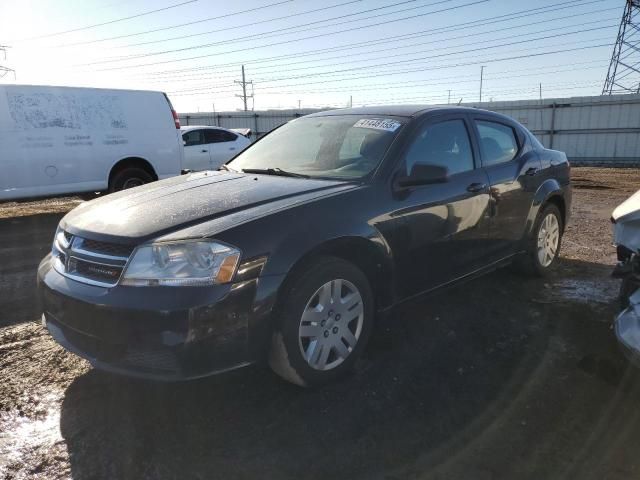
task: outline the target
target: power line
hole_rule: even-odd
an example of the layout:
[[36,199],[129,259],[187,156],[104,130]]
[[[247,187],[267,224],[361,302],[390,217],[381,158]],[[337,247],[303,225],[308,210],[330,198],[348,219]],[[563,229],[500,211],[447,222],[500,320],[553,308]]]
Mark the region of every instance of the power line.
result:
[[[448,97],[448,94],[442,94],[440,95],[420,95],[408,97],[392,97],[386,96],[381,99],[376,97],[365,97],[367,102],[382,102],[413,101],[426,98],[443,98]],[[548,85],[550,91],[559,90],[570,90],[597,86],[600,81],[595,80],[587,82],[568,82]],[[536,84],[529,87],[518,87],[505,90],[488,91],[488,95],[493,95],[493,96],[505,94],[518,94],[537,91],[538,87]],[[478,95],[478,90],[465,90],[453,91],[457,95]]]
[[[60,45],[55,48],[67,47],[91,44],[113,40],[131,37],[164,31],[197,24],[225,18],[268,8],[292,2],[295,0],[285,0],[249,9],[233,12],[226,14],[174,25],[144,31],[121,35],[86,41]],[[363,0],[354,0],[355,3]]]
[[[425,45],[481,35],[493,34],[496,30],[487,30],[489,31],[475,32],[457,36],[423,42],[413,43],[381,49],[367,51],[350,54],[344,54],[320,59],[316,58],[309,60],[302,60],[274,65],[253,66],[254,71],[268,68],[272,69],[313,62],[330,60],[338,58],[343,59],[387,51],[394,51],[396,55],[405,55],[409,53],[397,53],[397,50],[412,47]],[[202,78],[215,79],[231,78],[227,76],[218,76],[217,73],[223,73],[232,72],[232,70],[217,71],[215,77],[210,73],[196,73],[184,75],[180,74],[176,75],[166,74],[162,77],[163,81],[173,78],[187,79],[181,81],[193,81],[188,78],[198,79]],[[349,45],[342,47],[338,47],[337,50],[347,50],[381,43],[386,44],[392,43],[399,40],[392,40],[391,41],[387,38],[380,41],[373,42],[363,42],[360,44]],[[551,21],[564,20],[580,16],[589,15],[606,11],[617,10],[617,6],[612,8],[603,9],[561,17],[556,17]],[[516,29],[526,26],[531,26],[543,23],[548,24],[550,20],[545,19],[535,22],[530,22],[507,27],[501,27],[499,31],[504,31]],[[436,34],[447,33],[446,32],[485,26],[482,24],[474,26],[453,28],[434,33]],[[559,27],[533,32],[525,33],[528,35],[556,30],[565,29],[565,25]],[[582,23],[583,26],[595,23],[602,23],[603,21],[616,20],[612,18],[610,19],[601,19],[591,22]],[[269,59],[257,59],[259,60],[246,62],[249,64],[261,63]],[[434,35],[433,30],[429,30],[421,36]],[[311,55],[308,53],[303,53],[299,56],[304,57]],[[285,58],[289,58],[294,55],[286,55]],[[406,40],[406,38],[402,38],[400,41]],[[325,49],[321,49],[320,52],[324,52]],[[318,50],[310,52],[314,53]],[[501,20],[504,21],[513,19]]]
[[[500,72],[504,76],[499,76],[485,75],[484,78],[489,81],[536,76],[575,71],[575,67],[588,64],[599,63],[599,65],[588,67],[582,67],[581,71],[593,69],[600,69],[606,65],[601,59],[596,61],[584,62],[569,64],[565,63],[541,68],[531,69],[501,70]],[[477,82],[477,73],[469,75],[459,75],[433,78],[429,80],[420,79],[418,80],[396,81],[392,82],[394,87],[409,88],[421,88],[442,85],[452,85],[466,83],[473,83]],[[310,89],[306,88],[302,91],[296,90],[291,91],[265,92],[265,95],[273,94],[284,95],[316,94],[331,93],[341,93],[375,91],[380,90],[380,87],[390,87],[390,82],[367,84],[366,87],[357,87],[350,86],[337,88],[321,89]],[[549,71],[546,69],[558,67],[558,66],[571,67],[571,68]],[[504,75],[504,74],[524,71],[531,72],[518,75]],[[451,79],[467,78],[465,80],[451,80]]]
[[[505,61],[518,60],[526,58],[531,58],[561,53],[581,51],[590,49],[611,46],[610,42],[602,44],[585,46],[541,52],[519,55],[515,55],[499,58],[488,59],[486,58],[463,63],[446,64],[425,68],[395,71],[376,74],[372,73],[362,76],[349,78],[349,80],[369,79],[369,78],[399,74],[417,72],[422,72],[466,66],[494,63]],[[298,83],[286,85],[272,86],[261,87],[265,90],[277,88],[284,88],[327,83],[327,80],[320,80],[316,81],[308,81],[304,83]],[[194,95],[187,93],[179,96],[187,96]],[[222,93],[228,93],[218,91],[217,94]],[[208,93],[204,93],[199,95],[205,95]],[[208,92],[210,94],[215,92]]]
[[[415,15],[357,27],[300,38],[295,39],[284,43],[298,42],[302,40],[318,38],[372,27],[426,16],[453,10],[460,8],[487,2],[491,0],[475,0],[475,1],[460,5]],[[246,37],[241,37],[224,41],[198,45],[187,47],[181,49],[169,50],[158,52],[151,52],[147,54],[142,54],[134,58],[122,59],[112,59],[78,65],[81,66],[89,66],[115,62],[120,61],[160,55],[168,53],[174,53],[220,45],[246,39],[251,39],[262,34]],[[184,61],[197,59],[219,54],[211,54],[180,59],[168,60],[146,64],[142,64],[125,66],[114,67],[102,70],[103,71],[114,69],[131,68]],[[450,0],[440,0],[431,5],[447,2]]]
[[[234,26],[223,28],[221,29],[162,39],[144,42],[134,44],[120,45],[115,48],[127,48],[178,40],[216,33],[224,31],[237,29],[271,22],[316,12],[323,11],[355,3],[361,2],[363,0],[352,0],[347,2],[297,13],[275,18]],[[290,31],[295,28],[331,21],[337,19],[349,17],[377,10],[389,8],[400,5],[417,1],[418,0],[407,0],[395,4],[366,10],[332,18],[311,22],[293,27],[288,27],[272,31],[276,32],[288,30]],[[410,8],[413,9],[425,7],[423,6]],[[405,10],[403,10],[390,13],[398,13]],[[254,35],[263,36],[263,33]],[[273,32],[264,32],[268,34]]]
[[[408,55],[414,55],[420,53],[426,52],[427,50],[400,53],[396,50],[407,48],[445,42],[453,40],[495,33],[495,31],[490,31],[469,33],[469,34],[433,40],[375,50],[355,54],[336,56],[319,59],[323,61],[339,58],[347,59],[355,56],[359,57],[373,53],[377,53],[389,51],[394,51],[394,57]],[[353,64],[354,60],[348,60],[344,62],[332,62],[327,65],[321,64],[295,68],[287,68],[288,73],[298,70],[306,70],[320,68],[327,66],[333,67],[338,65],[349,64]],[[267,74],[277,72],[281,72],[283,67],[287,67],[302,63],[315,62],[319,60],[313,59],[287,63],[274,66],[265,66],[261,68],[272,68],[277,70],[263,72]],[[533,32],[528,32],[523,35],[534,35],[559,30],[565,30],[566,26],[554,27],[556,28],[545,29]],[[517,35],[506,36],[492,39],[491,41],[498,41],[522,37],[522,33]],[[363,62],[387,58],[387,56],[381,57],[366,58],[354,61],[358,62]],[[595,23],[600,24],[607,20],[595,20],[597,21],[582,23],[583,27]],[[477,44],[477,42],[470,44],[451,45],[445,48],[454,48]],[[522,27],[524,25],[516,25],[516,26],[500,29],[503,31]],[[229,77],[225,76],[207,77],[208,78],[224,79]],[[592,30],[611,28],[608,26],[602,26]],[[267,77],[257,79],[258,81],[271,80]],[[526,24],[531,25],[545,22],[543,21]],[[575,34],[576,32],[571,32],[560,35]],[[181,80],[184,81],[192,81],[201,79],[197,78],[192,80]],[[577,33],[581,33],[586,30],[582,30]]]
[[144,12],[134,15],[120,18],[109,21],[77,28],[33,37],[22,40],[23,41],[33,40],[52,37],[61,35],[85,30],[112,24],[160,12],[197,2],[199,0],[188,0],[183,2],[165,7]]
[[[580,0],[570,0],[551,5],[518,11],[507,14],[475,20],[433,29],[406,34],[384,37],[378,40],[352,43],[341,46],[319,49],[309,50],[297,53],[268,57],[262,57],[243,62],[246,64],[264,63],[274,60],[314,55],[321,53],[346,50],[383,43],[387,44],[390,40],[395,41],[403,40],[413,37],[420,37],[443,31],[451,31],[504,22],[533,15],[543,14],[575,7]],[[197,67],[167,70],[146,73],[144,74],[160,74],[181,73],[193,71],[197,71],[229,66],[239,66],[242,62],[231,62],[229,63],[219,64]],[[224,52],[227,53],[235,53],[250,50],[306,40],[306,37],[277,43]],[[577,15],[593,14],[608,10],[617,10],[617,8],[612,8],[582,13]],[[579,4],[582,6],[594,3],[601,3],[602,0],[593,0]],[[574,17],[570,15],[541,21],[543,22]]]
[[[485,45],[475,50],[483,50],[518,44],[536,40],[547,39],[606,29],[611,28],[612,24],[606,26],[602,26],[554,35],[550,35],[542,37],[534,38],[516,42],[512,42],[496,45]],[[287,69],[288,72],[299,70],[303,70],[307,71],[310,69],[321,68],[326,66],[349,65],[353,64],[353,61],[348,61],[344,62],[337,62],[327,65],[310,66],[297,68]],[[432,50],[421,50],[417,51],[402,53],[396,53],[394,57],[406,55],[414,55],[431,51]],[[464,47],[472,45],[477,45],[477,41],[472,43],[464,43],[456,45],[447,46],[446,49]],[[498,41],[521,37],[521,35],[507,36],[494,39],[491,41]],[[547,32],[561,29],[566,27],[547,29],[529,33],[527,35]],[[370,61],[388,58],[388,56],[380,56],[361,60],[362,61]],[[459,52],[453,52],[432,56],[426,58],[436,58],[442,56],[447,56]],[[273,77],[257,78],[260,82],[268,81],[274,81]],[[425,44],[438,43],[449,39],[444,39],[423,43]],[[281,71],[280,69],[264,73],[273,73]],[[589,23],[603,23],[601,21]],[[287,78],[300,78],[288,76]],[[308,75],[314,75],[311,71]],[[389,50],[384,48],[382,51]]]
[[[595,27],[597,28],[586,29],[552,35],[548,35],[535,38],[516,41],[511,41],[495,45],[483,46],[465,50],[461,50],[454,52],[449,52],[423,57],[400,60],[356,67],[334,70],[330,73],[340,73],[384,66],[397,65],[412,62],[427,60],[454,55],[487,50],[506,46],[510,47],[514,45],[535,41],[542,40],[598,30],[610,27]],[[291,76],[262,80],[262,83],[270,83],[282,80],[287,80],[312,77],[326,75],[326,72],[316,72],[300,75]],[[195,88],[176,91],[173,93],[178,93],[210,89],[210,87],[204,87],[202,88]],[[450,47],[455,48],[471,45],[478,45],[475,42],[470,44],[466,44]],[[513,38],[513,36],[500,39]]]
[[[584,5],[600,2],[602,0],[594,0],[587,2],[581,2],[581,0],[570,0],[542,7],[538,7],[486,18],[434,29],[387,37],[377,41],[368,41],[348,44],[344,46],[319,49],[299,53],[253,60],[245,63],[255,63],[280,58],[311,55],[322,52],[335,51],[357,48],[361,45],[373,45],[387,42],[394,39],[422,36],[453,27],[463,27],[467,26],[470,28],[481,25],[492,24],[524,17],[530,15],[535,15],[548,13],[569,8],[575,8],[577,3]],[[144,67],[152,66],[210,57],[220,55],[216,53],[173,60],[168,60],[142,64],[104,68],[96,71],[110,71]],[[274,46],[293,43],[317,38],[324,35],[313,35],[290,40],[226,51],[226,54],[241,52]],[[160,71],[154,73],[164,73],[191,71],[222,66],[240,66],[238,62],[202,67],[193,67],[186,69],[177,69]],[[348,29],[331,33],[325,35],[352,31],[354,29]],[[382,22],[371,26],[383,24],[391,22]]]
[[[469,75],[460,75],[435,78],[429,81],[422,80],[413,80],[397,82],[393,82],[394,86],[402,85],[402,88],[422,88],[426,86],[451,85],[465,83],[475,83],[477,80],[477,74]],[[390,83],[386,82],[385,83],[369,84],[365,88],[355,87],[344,87],[337,89],[318,89],[310,90],[305,88],[304,92],[296,91],[279,91],[274,93],[285,95],[298,95],[302,93],[314,94],[319,93],[347,93],[352,92],[375,91],[380,90],[380,87],[389,87]],[[549,71],[545,71],[545,69],[536,68],[534,72],[518,75],[496,76],[484,75],[485,80],[489,81],[516,78],[535,76],[576,71],[572,68]],[[599,69],[607,65],[601,60],[596,61],[557,65],[555,66],[562,66],[571,67],[598,62],[600,65],[589,67],[582,67],[581,71],[593,69]],[[523,70],[500,71],[501,74],[513,72],[524,71]],[[446,79],[458,79],[461,78],[469,78],[466,80],[458,80],[452,81]],[[531,68],[524,70],[529,72]]]
[[[457,54],[484,51],[490,49],[520,44],[538,40],[553,38],[589,31],[599,30],[598,28],[590,29],[540,37],[526,40],[509,42],[496,45],[484,46],[466,50],[462,50],[455,52],[444,53],[411,59],[386,62],[368,66],[356,67],[334,70],[329,73],[339,73],[370,68],[395,65],[424,60],[431,60],[435,58],[446,57]],[[325,73],[311,73],[309,74],[283,77],[261,81],[268,83],[284,80],[314,77]]]
[[[241,42],[258,38],[269,38],[293,34],[351,23],[353,20],[342,21],[328,25],[317,26],[308,28],[302,28],[318,24],[381,10],[398,6],[409,3],[413,3],[418,0],[403,0],[403,1],[386,6],[374,8],[332,18],[310,22],[293,27],[286,27],[264,32],[234,38],[211,43],[191,46],[178,49],[158,52],[153,52],[115,57],[111,57],[107,59],[90,63],[85,65],[108,63],[123,61],[165,54],[198,49]],[[373,15],[355,20],[359,21],[381,17],[423,8],[447,2],[451,0],[440,0],[433,3],[419,6],[402,9],[391,12]],[[176,37],[173,39],[178,39],[181,37]],[[135,45],[125,45],[125,47]]]

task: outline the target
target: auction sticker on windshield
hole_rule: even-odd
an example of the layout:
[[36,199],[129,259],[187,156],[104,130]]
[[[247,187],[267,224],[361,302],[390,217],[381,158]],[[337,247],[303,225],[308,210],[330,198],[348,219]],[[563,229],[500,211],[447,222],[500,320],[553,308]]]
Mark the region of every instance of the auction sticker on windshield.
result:
[[361,128],[367,128],[388,131],[392,132],[396,130],[401,126],[400,122],[390,119],[359,119],[354,125],[354,127]]

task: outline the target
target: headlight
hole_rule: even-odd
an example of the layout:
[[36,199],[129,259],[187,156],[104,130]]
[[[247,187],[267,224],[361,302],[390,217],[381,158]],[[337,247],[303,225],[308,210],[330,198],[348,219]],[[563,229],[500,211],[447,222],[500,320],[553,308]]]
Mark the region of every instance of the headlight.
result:
[[142,246],[137,248],[123,275],[121,285],[146,286],[197,286],[227,283],[231,281],[235,273],[240,257],[240,251],[232,247],[215,242],[203,241],[190,241],[177,243],[161,243]]

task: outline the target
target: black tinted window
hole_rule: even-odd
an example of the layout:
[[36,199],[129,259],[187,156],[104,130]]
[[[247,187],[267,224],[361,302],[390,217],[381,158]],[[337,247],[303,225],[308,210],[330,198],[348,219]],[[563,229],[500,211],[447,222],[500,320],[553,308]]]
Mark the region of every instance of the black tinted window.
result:
[[474,169],[473,158],[468,133],[463,120],[451,120],[430,125],[419,132],[409,149],[406,159],[407,174],[410,174],[412,168],[416,163],[442,166],[449,168],[449,175]]
[[487,121],[476,121],[480,138],[483,165],[487,166],[510,161],[516,156],[518,149],[518,145],[514,130],[509,126],[500,123]]
[[204,142],[202,130],[192,130],[184,133],[182,137],[185,143],[185,146],[189,146],[203,144]]
[[218,130],[212,129],[205,131],[205,143],[209,144],[210,143],[216,143],[234,141],[236,140],[237,136],[236,134],[223,130]]

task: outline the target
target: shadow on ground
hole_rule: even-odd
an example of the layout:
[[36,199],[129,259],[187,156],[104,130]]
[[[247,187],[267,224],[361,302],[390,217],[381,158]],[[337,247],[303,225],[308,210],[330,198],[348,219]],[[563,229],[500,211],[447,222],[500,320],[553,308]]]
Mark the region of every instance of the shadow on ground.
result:
[[53,238],[57,225],[65,213],[48,213],[21,217],[0,219],[0,311],[5,312],[0,318],[0,327],[16,324],[32,320],[39,317],[42,311],[35,295],[36,287],[36,274],[38,265],[41,260],[51,249]]
[[[615,309],[611,301],[593,301],[593,284],[616,291],[606,266],[566,260],[556,278],[530,280],[504,270],[400,308],[389,322],[378,327],[366,355],[350,378],[317,391],[303,390],[283,382],[265,369],[253,367],[216,377],[187,383],[161,384],[132,381],[92,371],[76,378],[66,390],[60,420],[73,478],[423,478],[545,478],[577,474],[575,469],[588,464],[594,448],[600,456],[600,439],[607,438],[607,426],[620,422],[618,402],[638,408],[633,374],[618,351],[609,326]],[[567,277],[579,279],[577,284],[559,286]],[[632,456],[637,441],[626,447]],[[596,438],[592,435],[596,428],[605,428]],[[598,472],[597,465],[582,474]],[[575,295],[557,294],[563,290]]]

